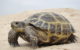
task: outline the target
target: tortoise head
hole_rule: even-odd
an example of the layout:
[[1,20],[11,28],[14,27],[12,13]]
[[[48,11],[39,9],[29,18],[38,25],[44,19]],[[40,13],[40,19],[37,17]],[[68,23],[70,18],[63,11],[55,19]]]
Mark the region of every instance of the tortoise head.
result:
[[24,31],[26,24],[24,22],[20,21],[14,21],[12,22],[11,23],[11,28],[17,32],[24,32]]

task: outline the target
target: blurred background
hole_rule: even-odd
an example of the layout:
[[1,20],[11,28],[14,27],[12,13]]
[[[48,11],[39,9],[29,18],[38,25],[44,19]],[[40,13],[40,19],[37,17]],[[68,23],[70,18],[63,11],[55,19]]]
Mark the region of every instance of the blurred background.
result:
[[80,0],[0,0],[0,16],[12,14],[14,14],[26,11],[31,10],[45,9],[56,8],[68,8],[79,9],[80,11]]

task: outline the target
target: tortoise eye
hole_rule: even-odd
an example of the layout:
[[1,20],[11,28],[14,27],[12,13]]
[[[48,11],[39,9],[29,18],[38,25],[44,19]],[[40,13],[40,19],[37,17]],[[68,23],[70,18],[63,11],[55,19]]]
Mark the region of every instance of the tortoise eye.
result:
[[17,22],[15,22],[15,24],[20,24]]

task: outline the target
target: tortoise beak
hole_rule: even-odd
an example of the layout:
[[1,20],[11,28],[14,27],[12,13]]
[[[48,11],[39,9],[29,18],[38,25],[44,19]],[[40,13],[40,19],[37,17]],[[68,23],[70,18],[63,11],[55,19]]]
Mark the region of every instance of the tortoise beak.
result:
[[11,23],[11,27],[13,28],[18,27],[17,24],[19,23],[15,21]]

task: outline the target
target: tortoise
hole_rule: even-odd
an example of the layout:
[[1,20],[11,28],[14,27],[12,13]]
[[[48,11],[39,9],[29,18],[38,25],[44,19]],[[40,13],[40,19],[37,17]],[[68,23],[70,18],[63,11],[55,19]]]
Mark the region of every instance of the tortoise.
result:
[[34,47],[36,47],[40,45],[40,46],[47,45],[59,44],[63,44],[73,42],[75,42],[76,38],[75,40],[75,35],[73,34],[75,31],[73,27],[69,21],[68,19],[67,19],[63,16],[59,14],[52,12],[39,12],[41,13],[36,13],[32,15],[23,21],[15,21],[11,22],[11,30],[9,32],[8,37],[8,41],[11,46],[19,46],[18,42],[18,38],[19,36],[26,41],[27,41]]

